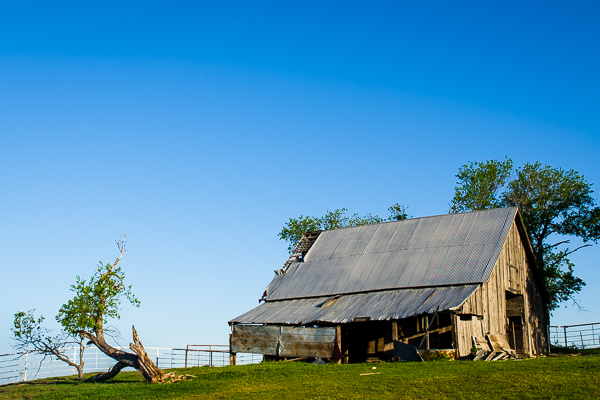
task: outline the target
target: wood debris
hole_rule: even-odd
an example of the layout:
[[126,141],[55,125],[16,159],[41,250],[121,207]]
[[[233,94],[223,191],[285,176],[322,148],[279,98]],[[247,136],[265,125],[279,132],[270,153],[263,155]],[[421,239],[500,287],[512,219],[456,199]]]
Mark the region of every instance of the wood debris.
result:
[[173,372],[169,372],[171,373],[166,373],[163,377],[160,382],[163,383],[172,383],[177,382],[183,380],[191,380],[191,379],[196,377],[197,376],[186,374],[180,375]]
[[495,335],[487,334],[485,340],[478,338],[476,336],[472,336],[473,346],[478,349],[472,361],[484,360],[485,361],[496,361],[516,358],[516,354],[514,350],[511,349],[507,339],[504,335]]

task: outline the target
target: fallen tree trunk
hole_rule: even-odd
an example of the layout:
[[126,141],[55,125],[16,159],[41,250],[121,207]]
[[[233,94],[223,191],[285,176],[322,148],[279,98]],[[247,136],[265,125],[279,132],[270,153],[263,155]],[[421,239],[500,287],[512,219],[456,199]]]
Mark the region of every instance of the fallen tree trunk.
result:
[[147,354],[138,336],[134,326],[133,329],[133,335],[134,343],[129,344],[130,349],[135,352],[138,357],[138,362],[139,366],[138,370],[141,372],[148,382],[155,382],[164,380],[165,373],[154,364]]
[[[139,338],[134,326],[132,327],[134,343],[130,343],[130,348],[135,354],[128,353],[119,349],[114,348],[106,343],[103,335],[98,330],[95,335],[88,332],[81,333],[87,338],[105,354],[118,362],[106,372],[98,374],[88,379],[88,381],[101,381],[113,378],[124,368],[131,367],[139,370],[147,381],[152,383],[165,381],[166,374],[154,364],[146,352]],[[169,377],[173,378],[172,373]]]

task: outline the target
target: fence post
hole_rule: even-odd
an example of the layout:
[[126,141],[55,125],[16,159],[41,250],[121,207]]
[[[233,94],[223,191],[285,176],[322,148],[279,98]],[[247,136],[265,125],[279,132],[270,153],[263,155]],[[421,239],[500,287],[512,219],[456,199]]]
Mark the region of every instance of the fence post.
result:
[[564,336],[565,344],[565,348],[569,347],[568,346],[567,337],[567,327],[565,326],[563,326],[564,330]]
[[25,364],[23,380],[25,382],[27,380],[27,376],[28,360],[28,352],[26,352],[25,355]]
[[187,347],[186,345],[185,361],[185,368],[187,368],[188,360],[188,352],[189,344]]
[[546,339],[547,351],[549,355],[551,352],[551,329],[550,325],[546,325],[547,341]]

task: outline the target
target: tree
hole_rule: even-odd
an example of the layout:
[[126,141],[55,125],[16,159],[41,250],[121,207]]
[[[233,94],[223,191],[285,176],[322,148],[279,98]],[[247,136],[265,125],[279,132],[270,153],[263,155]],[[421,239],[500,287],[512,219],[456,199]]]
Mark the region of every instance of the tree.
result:
[[361,216],[356,213],[351,216],[346,216],[347,209],[343,208],[332,211],[327,211],[323,217],[303,216],[296,218],[290,218],[278,235],[281,240],[285,240],[289,243],[288,250],[291,253],[304,234],[308,232],[312,232],[320,230],[331,230],[351,226],[374,224],[388,221],[403,220],[411,217],[407,212],[407,207],[397,203],[387,208],[391,215],[385,219],[376,215],[368,214]]
[[135,327],[132,327],[134,343],[129,346],[134,353],[129,353],[113,347],[107,343],[105,335],[111,329],[106,325],[108,318],[119,318],[121,299],[126,298],[132,305],[139,307],[140,302],[134,295],[131,289],[131,285],[127,286],[124,283],[125,276],[120,266],[117,265],[127,250],[124,234],[123,239],[116,241],[120,254],[112,264],[103,264],[101,261],[95,273],[88,282],[78,276],[75,284],[71,286],[71,291],[75,292],[75,297],[61,307],[56,319],[69,334],[83,337],[100,349],[104,353],[118,362],[107,372],[96,375],[92,380],[105,380],[114,377],[125,367],[132,367],[140,371],[148,382],[154,382],[163,380],[165,376],[164,372],[155,366],[145,351],[138,337]]
[[450,207],[451,213],[457,213],[472,210],[477,210],[502,207],[503,201],[500,191],[505,187],[510,177],[513,166],[513,161],[505,157],[504,161],[491,160],[479,163],[475,162],[471,162],[459,168],[459,172],[456,176],[461,184],[455,188],[455,194],[451,202]]
[[[166,375],[163,371],[156,367],[146,353],[134,327],[132,327],[134,341],[129,347],[134,353],[129,353],[108,344],[105,336],[113,337],[115,333],[114,329],[107,325],[109,317],[119,319],[121,301],[124,297],[133,305],[138,307],[140,303],[131,290],[131,285],[126,286],[124,282],[125,276],[120,266],[117,265],[127,250],[125,240],[126,234],[116,242],[120,253],[113,263],[107,264],[100,262],[94,274],[89,281],[84,280],[77,276],[75,285],[71,285],[71,291],[75,293],[74,297],[61,307],[56,318],[63,328],[62,336],[77,338],[83,353],[83,340],[88,340],[88,345],[93,344],[105,354],[118,362],[107,373],[100,373],[89,380],[105,380],[114,377],[125,367],[132,367],[140,371],[146,380],[150,382],[162,381],[166,378],[179,378],[173,374]],[[57,340],[51,339],[40,326],[43,319],[35,320],[31,312],[27,314],[18,312],[15,316],[15,337],[23,343],[27,343],[44,353],[56,355],[60,360],[59,353],[55,351]],[[77,368],[70,361],[62,360]],[[82,361],[80,372],[81,377],[83,365]]]
[[[569,255],[598,241],[600,237],[600,211],[592,194],[592,184],[587,182],[582,175],[572,169],[567,171],[538,163],[528,163],[514,170],[512,161],[506,157],[504,161],[493,160],[482,162],[470,162],[459,169],[458,180],[454,196],[450,204],[450,212],[457,212],[507,206],[518,206],[532,244],[537,264],[543,277],[548,297],[548,307],[550,311],[556,309],[562,301],[570,300],[575,301],[574,297],[586,283],[574,275],[574,264],[568,259]],[[581,239],[584,243],[573,248],[568,246],[572,237]]]
[[[27,312],[19,312],[15,314],[14,326],[12,329],[16,343],[12,346],[18,351],[31,351],[45,356],[40,363],[40,367],[46,356],[53,356],[78,370],[78,379],[83,380],[83,367],[84,365],[83,356],[85,348],[82,337],[78,335],[73,336],[65,332],[64,330],[55,336],[50,336],[51,331],[41,326],[44,319],[43,315],[36,319],[34,314],[35,310],[31,310]],[[79,364],[75,359],[71,360],[65,350],[71,346],[77,346],[79,349]]]

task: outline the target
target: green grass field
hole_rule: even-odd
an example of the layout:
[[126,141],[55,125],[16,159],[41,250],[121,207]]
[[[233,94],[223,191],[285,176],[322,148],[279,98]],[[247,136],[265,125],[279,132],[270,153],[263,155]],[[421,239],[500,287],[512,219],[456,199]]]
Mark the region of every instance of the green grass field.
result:
[[593,354],[575,357],[553,357],[525,360],[489,362],[454,361],[450,362],[355,364],[351,365],[316,365],[300,363],[269,363],[241,366],[216,368],[202,367],[176,370],[176,372],[195,375],[195,379],[169,384],[146,384],[137,372],[122,373],[114,380],[103,383],[82,383],[72,377],[56,378],[0,387],[0,399],[231,399],[463,399],[541,399],[600,399],[600,355]]

